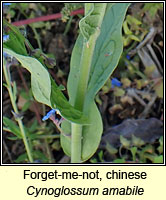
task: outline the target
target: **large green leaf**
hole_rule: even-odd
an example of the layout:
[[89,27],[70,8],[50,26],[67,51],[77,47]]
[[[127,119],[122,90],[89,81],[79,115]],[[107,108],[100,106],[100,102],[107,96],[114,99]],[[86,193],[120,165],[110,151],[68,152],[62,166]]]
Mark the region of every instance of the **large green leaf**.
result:
[[10,55],[14,56],[22,65],[24,67],[31,73],[31,83],[32,91],[34,96],[37,101],[47,105],[52,108],[57,108],[62,116],[64,118],[74,123],[83,124],[89,124],[88,118],[82,115],[84,114],[78,110],[75,109],[67,100],[59,88],[54,81],[50,76],[46,68],[36,59],[32,57],[26,56],[21,55],[16,53],[9,49],[4,48],[4,52],[8,53]]
[[[101,28],[101,32],[96,42],[96,44],[93,58],[90,72],[90,76],[88,86],[88,91],[87,98],[93,100],[96,94],[99,90],[104,84],[108,78],[112,73],[116,67],[118,63],[123,47],[122,35],[121,33],[122,25],[125,15],[127,8],[130,5],[127,3],[121,3],[109,4],[108,2],[107,8]],[[72,53],[70,68],[70,72],[68,80],[68,91],[71,103],[73,104],[75,100],[76,90],[77,92],[77,87],[80,76],[80,67],[79,69],[80,64],[83,45],[83,37],[80,33],[77,40]]]
[[111,74],[112,74],[116,67],[123,49],[123,43],[121,29],[122,31],[122,25],[125,15],[127,9],[129,5],[129,3],[117,3],[110,7],[108,8],[105,15],[101,28],[101,32],[100,35],[97,40],[96,44],[91,68],[89,81],[88,86],[88,93],[87,97],[93,99],[96,94],[104,84]]
[[[123,48],[123,44],[121,30],[126,11],[130,3],[120,3],[110,4],[108,3],[104,18],[101,27],[101,31],[96,43],[95,49],[91,66],[89,79],[88,83],[88,87],[84,109],[84,114],[90,117],[90,126],[83,126],[83,133],[82,131],[83,138],[82,155],[82,159],[85,160],[89,158],[93,155],[97,148],[99,144],[101,138],[102,130],[102,126],[100,114],[95,105],[94,107],[94,98],[96,94],[104,84],[117,66]],[[68,91],[71,105],[75,105],[74,104],[76,97],[78,83],[80,78],[80,65],[85,35],[88,38],[89,36],[84,33],[84,36],[80,33],[77,40],[73,50],[71,59],[70,68],[70,72],[68,80]],[[61,143],[64,150],[70,156],[70,142],[71,138],[63,135],[61,137]],[[71,133],[69,124],[63,124],[64,131],[68,126],[68,134]]]
[[[93,101],[92,103],[89,110],[89,115],[90,125],[85,125],[83,126],[82,137],[82,152],[81,157],[82,161],[84,161],[90,158],[96,151],[100,142],[102,133],[103,131],[102,120],[100,114],[96,105]],[[70,137],[71,129],[71,123],[67,122],[64,122],[63,126],[62,124],[62,129],[63,133],[61,135],[61,144],[65,153],[69,156],[71,156],[71,135]]]
[[20,55],[9,49],[4,48],[4,52],[15,57],[22,65],[25,68],[31,73],[31,77],[32,91],[34,96],[36,100],[47,105],[51,107],[50,99],[51,91],[51,84],[50,77],[48,72],[42,64],[36,59],[32,57]]

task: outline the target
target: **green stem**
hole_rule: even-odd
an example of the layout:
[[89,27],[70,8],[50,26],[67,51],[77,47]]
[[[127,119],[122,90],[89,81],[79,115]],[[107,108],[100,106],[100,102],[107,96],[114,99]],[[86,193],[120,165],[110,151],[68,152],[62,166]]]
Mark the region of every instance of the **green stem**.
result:
[[[100,33],[100,28],[104,15],[107,3],[104,4],[103,2],[103,6],[100,13],[100,18],[98,22],[98,26],[94,34],[90,36],[89,40],[84,39],[84,43],[83,46],[81,59],[80,64],[80,78],[78,84],[77,92],[76,94],[75,105],[74,103],[75,108],[81,111],[85,110],[84,109],[84,105],[88,84],[89,76],[92,60],[95,47],[96,41]],[[80,163],[81,161],[82,141],[82,132],[83,128],[82,125],[77,125],[79,124],[72,123],[72,128],[71,149],[71,162],[74,163]],[[85,15],[89,12],[90,8],[90,3],[85,3]]]
[[81,149],[82,143],[81,145],[82,130],[82,126],[77,124],[72,123],[71,127],[72,133],[72,138],[71,142],[72,140],[71,149],[71,163],[80,163],[81,161]]
[[[15,100],[12,89],[11,84],[8,73],[7,72],[7,67],[9,67],[5,65],[7,64],[3,63],[4,76],[5,76],[7,87],[11,101],[12,106],[14,111],[17,115],[19,114],[18,111]],[[29,145],[26,135],[25,131],[21,118],[18,117],[17,120],[20,130],[23,140],[27,154],[30,162],[33,162],[33,159],[31,151]],[[5,62],[5,60],[3,61]]]
[[30,25],[35,35],[35,38],[37,41],[39,49],[43,50],[42,49],[42,47],[39,36],[36,30],[36,27],[35,29],[33,25]]
[[68,21],[67,26],[66,24],[65,30],[63,34],[65,37],[69,31],[69,29],[70,29],[73,17],[72,15]]

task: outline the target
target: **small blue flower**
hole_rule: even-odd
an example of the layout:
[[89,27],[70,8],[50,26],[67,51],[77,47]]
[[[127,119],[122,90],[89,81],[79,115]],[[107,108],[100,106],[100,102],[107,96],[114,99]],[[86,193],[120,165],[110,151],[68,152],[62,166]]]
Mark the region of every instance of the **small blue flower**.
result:
[[129,61],[131,59],[130,55],[127,54],[126,57]]
[[122,83],[116,78],[113,78],[111,81],[111,88],[112,88],[116,87],[114,86],[121,87]]
[[10,55],[5,52],[3,52],[3,55],[5,58],[6,59],[9,57],[9,56]]
[[3,3],[3,7],[6,6],[8,6],[12,4],[10,3]]
[[38,159],[39,160],[34,160],[34,163],[42,163],[42,161]]
[[3,42],[5,42],[9,39],[9,35],[3,35]]
[[53,109],[49,111],[42,119],[42,121],[44,121],[48,119],[53,115],[55,115],[55,114],[57,110],[58,109]]

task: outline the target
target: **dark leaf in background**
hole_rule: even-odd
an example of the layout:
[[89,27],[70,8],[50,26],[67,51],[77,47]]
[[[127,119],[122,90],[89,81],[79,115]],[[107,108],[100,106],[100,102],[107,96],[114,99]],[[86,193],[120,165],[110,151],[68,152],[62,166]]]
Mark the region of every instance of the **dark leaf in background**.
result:
[[133,136],[134,136],[141,139],[142,140],[146,143],[154,143],[156,139],[159,139],[163,134],[163,123],[159,120],[155,118],[151,118],[147,119],[128,119],[124,121],[120,124],[111,128],[108,129],[104,134],[103,139],[102,137],[102,141],[105,145],[108,141],[112,146],[117,147],[119,147],[121,143],[120,142],[120,136],[122,136],[127,139],[130,140],[132,140]]

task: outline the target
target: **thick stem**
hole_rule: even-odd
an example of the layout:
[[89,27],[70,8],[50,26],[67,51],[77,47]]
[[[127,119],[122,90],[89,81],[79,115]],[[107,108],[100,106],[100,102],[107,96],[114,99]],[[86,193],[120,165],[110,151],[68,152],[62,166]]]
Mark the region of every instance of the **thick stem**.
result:
[[[98,26],[95,33],[91,36],[90,37],[88,41],[84,40],[81,59],[80,64],[80,78],[78,84],[77,92],[76,94],[75,105],[74,103],[75,108],[81,111],[83,111],[86,94],[88,85],[89,76],[92,60],[95,47],[96,41],[100,33],[100,28],[104,15],[107,3],[104,4],[103,2],[103,6],[100,13],[100,17],[99,21]],[[71,162],[74,163],[79,163],[81,162],[82,142],[82,134],[83,126],[81,125],[76,124],[72,123],[72,127],[71,150]],[[90,8],[90,4],[86,3],[85,6],[85,14],[87,14]]]
[[[88,42],[89,43],[84,42],[82,54],[81,61],[80,66],[81,64],[80,71],[80,77],[78,85],[76,98],[75,101],[75,108],[81,111],[83,111],[84,102],[86,94],[88,84],[90,68],[92,60],[93,52],[94,52],[95,44],[97,37],[91,37]],[[94,36],[99,34],[99,29]]]
[[[9,75],[8,75],[6,67],[9,67],[4,63],[3,62],[3,67],[5,79],[6,79],[7,87],[9,94],[11,102],[13,109],[16,114],[19,114],[18,111],[15,100],[14,99],[13,93],[11,85],[9,78]],[[33,162],[33,158],[32,155],[28,142],[24,128],[21,118],[18,117],[17,120],[20,130],[23,140],[27,154],[30,162]]]
[[72,123],[71,129],[72,131],[72,138],[71,153],[71,163],[80,163],[81,161],[81,144],[82,130],[82,126],[77,124]]

